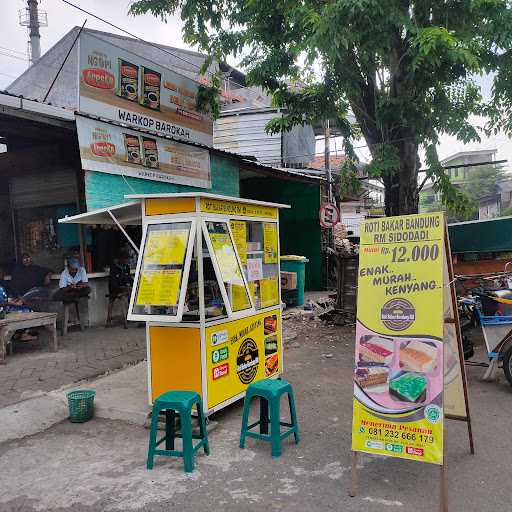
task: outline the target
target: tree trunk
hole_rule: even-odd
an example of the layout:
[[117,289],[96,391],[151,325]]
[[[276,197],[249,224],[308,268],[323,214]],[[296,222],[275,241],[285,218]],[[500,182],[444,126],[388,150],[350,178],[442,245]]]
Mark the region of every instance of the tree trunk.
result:
[[393,216],[418,213],[418,194],[417,173],[419,169],[418,147],[416,143],[412,141],[406,140],[396,144],[400,161],[400,168],[393,174],[384,178],[385,194],[385,212],[386,216]]

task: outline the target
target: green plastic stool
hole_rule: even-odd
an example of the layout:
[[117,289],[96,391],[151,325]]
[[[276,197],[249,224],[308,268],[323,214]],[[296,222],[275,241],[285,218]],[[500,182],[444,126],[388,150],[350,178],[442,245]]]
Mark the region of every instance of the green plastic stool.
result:
[[[152,417],[147,462],[147,469],[153,469],[154,455],[174,456],[183,457],[185,472],[192,472],[194,468],[194,455],[202,446],[206,455],[210,454],[205,420],[202,407],[202,402],[198,393],[191,391],[169,391],[157,397],[152,408]],[[165,410],[166,424],[166,435],[157,441],[158,416],[161,410]],[[197,408],[200,435],[192,435],[192,409],[195,404]],[[177,411],[180,415],[181,425],[181,433],[175,433],[175,415]],[[182,438],[183,442],[182,451],[175,450],[175,438]],[[156,448],[165,440],[165,450]],[[193,439],[201,440],[193,447]]]
[[[271,442],[272,456],[278,458],[281,454],[281,441],[293,433],[295,438],[295,443],[298,444],[300,440],[295,405],[294,395],[292,386],[286,380],[278,380],[266,379],[251,384],[247,389],[244,405],[240,441],[240,448],[244,448],[246,436]],[[251,400],[254,396],[258,396],[260,400],[260,420],[248,426],[249,413]],[[280,401],[283,394],[287,394],[289,403],[291,423],[281,422],[280,413]],[[290,427],[285,432],[281,433],[281,426]],[[250,430],[259,425],[259,433]],[[269,436],[268,429],[269,423],[271,428],[271,432]]]

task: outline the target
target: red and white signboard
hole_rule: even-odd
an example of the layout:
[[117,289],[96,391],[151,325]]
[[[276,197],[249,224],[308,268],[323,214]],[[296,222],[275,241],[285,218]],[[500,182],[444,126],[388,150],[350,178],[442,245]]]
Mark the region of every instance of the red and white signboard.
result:
[[320,208],[319,217],[321,226],[325,228],[332,228],[339,223],[341,219],[340,212],[336,205],[331,203],[326,203]]

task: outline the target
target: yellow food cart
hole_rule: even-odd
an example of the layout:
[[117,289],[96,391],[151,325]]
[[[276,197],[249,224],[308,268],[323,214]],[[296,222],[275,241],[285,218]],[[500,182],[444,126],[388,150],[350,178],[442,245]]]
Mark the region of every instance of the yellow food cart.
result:
[[[174,389],[197,391],[202,397],[206,415],[210,414],[243,397],[248,384],[260,379],[277,377],[283,372],[279,263],[279,208],[289,207],[284,205],[204,193],[179,193],[125,196],[132,202],[126,204],[126,210],[133,211],[134,202],[141,201],[142,238],[127,319],[146,322],[148,381],[148,392],[150,404],[161,393]],[[96,218],[95,211],[78,217]],[[117,211],[112,206],[107,213],[111,218]],[[116,213],[122,218],[122,206]]]

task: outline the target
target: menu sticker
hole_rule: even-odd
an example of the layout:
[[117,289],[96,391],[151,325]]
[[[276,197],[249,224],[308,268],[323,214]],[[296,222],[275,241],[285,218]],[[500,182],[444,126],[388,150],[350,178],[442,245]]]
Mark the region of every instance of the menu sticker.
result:
[[275,223],[263,223],[264,245],[264,256],[263,261],[267,264],[273,264],[278,262],[278,249],[277,226]]
[[148,305],[157,306],[177,306],[178,304],[181,279],[181,270],[177,269],[166,269],[162,270],[143,270],[140,275],[139,288],[138,288],[136,304],[142,306]]
[[279,284],[277,278],[270,278],[266,279],[262,279],[260,282],[260,305],[262,308],[271,306],[275,305],[279,303]]
[[223,281],[227,283],[241,283],[242,281],[241,273],[231,240],[228,233],[210,233],[210,237],[217,262],[219,266]]
[[144,256],[144,265],[183,265],[188,239],[189,229],[168,229],[162,230],[149,231]]
[[246,221],[230,221],[231,232],[232,232],[236,248],[242,265],[245,265],[247,262],[247,244]]
[[258,281],[263,279],[263,267],[261,258],[255,258],[247,260],[247,277],[248,281]]

